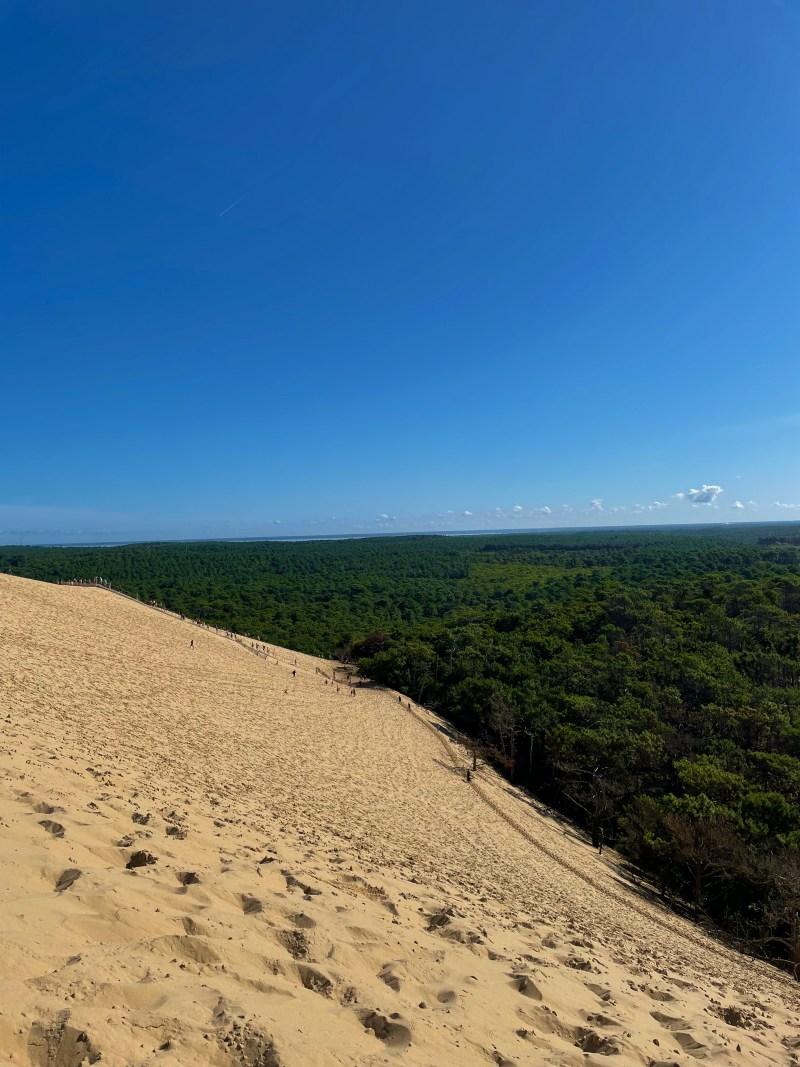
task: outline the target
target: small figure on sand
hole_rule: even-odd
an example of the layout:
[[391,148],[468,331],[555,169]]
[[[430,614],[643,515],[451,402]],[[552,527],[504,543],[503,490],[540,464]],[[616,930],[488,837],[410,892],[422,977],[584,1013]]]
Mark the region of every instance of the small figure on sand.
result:
[[190,641],[190,647],[192,647],[194,646],[194,642],[192,638]]

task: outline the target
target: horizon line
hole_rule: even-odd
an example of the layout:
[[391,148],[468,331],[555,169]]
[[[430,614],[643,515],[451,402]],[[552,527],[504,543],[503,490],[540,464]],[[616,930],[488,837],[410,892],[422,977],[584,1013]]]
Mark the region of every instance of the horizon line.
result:
[[301,534],[199,537],[155,538],[90,541],[18,542],[0,543],[0,549],[21,548],[108,548],[136,545],[236,543],[287,543],[371,539],[376,538],[509,536],[533,534],[557,534],[574,533],[654,531],[684,529],[705,529],[716,527],[800,526],[800,519],[770,519],[766,520],[724,520],[704,522],[550,527],[469,529],[463,530],[415,530],[377,531],[357,533]]

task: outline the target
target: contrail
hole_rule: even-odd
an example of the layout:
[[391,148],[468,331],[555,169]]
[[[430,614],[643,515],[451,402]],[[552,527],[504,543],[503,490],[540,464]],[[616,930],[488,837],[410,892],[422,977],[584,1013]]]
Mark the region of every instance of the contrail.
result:
[[236,200],[227,206],[224,210],[219,213],[218,217],[222,217],[224,216],[240,203],[243,198],[241,197]]

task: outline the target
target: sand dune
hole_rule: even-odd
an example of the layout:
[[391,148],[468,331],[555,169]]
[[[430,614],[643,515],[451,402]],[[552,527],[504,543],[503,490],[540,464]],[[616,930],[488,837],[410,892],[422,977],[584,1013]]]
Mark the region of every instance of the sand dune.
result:
[[420,1067],[499,1064],[792,1064],[800,1062],[797,986],[786,977],[734,953],[630,888],[613,852],[598,857],[582,838],[483,768],[470,786],[461,772],[467,760],[433,715],[398,702],[397,693],[333,685],[330,663],[277,648],[267,661],[227,638],[101,590],[55,587],[0,575],[0,1061],[41,1066],[218,1064],[222,1067],[316,1067],[403,1063]]

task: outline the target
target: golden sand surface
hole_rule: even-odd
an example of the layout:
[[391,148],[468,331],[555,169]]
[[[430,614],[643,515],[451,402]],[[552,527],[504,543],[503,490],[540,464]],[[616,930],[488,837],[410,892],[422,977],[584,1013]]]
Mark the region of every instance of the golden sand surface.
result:
[[278,648],[261,658],[235,640],[103,590],[47,585],[0,574],[0,1062],[58,1067],[156,1065],[248,1067],[547,1065],[797,1064],[800,1060],[797,983],[738,954],[658,905],[633,885],[612,850],[598,857],[581,835],[484,767],[466,783],[467,756],[436,717],[383,689],[333,683],[331,663]]

